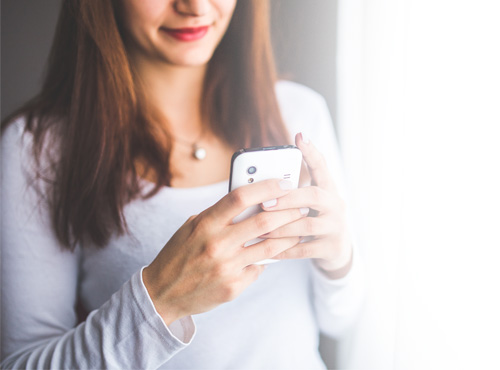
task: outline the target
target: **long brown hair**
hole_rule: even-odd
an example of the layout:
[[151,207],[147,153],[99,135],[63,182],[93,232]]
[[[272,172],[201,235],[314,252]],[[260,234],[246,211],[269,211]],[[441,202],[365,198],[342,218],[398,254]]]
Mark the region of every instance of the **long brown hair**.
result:
[[[159,139],[155,114],[145,103],[143,94],[131,68],[117,19],[115,0],[64,0],[62,6],[41,92],[34,99],[2,121],[2,131],[16,116],[24,115],[26,120],[25,131],[32,133],[34,139],[33,154],[39,169],[38,176],[48,181],[49,186],[47,196],[52,222],[57,237],[64,247],[73,249],[77,242],[89,239],[95,246],[105,246],[113,232],[120,234],[128,230],[122,209],[126,203],[141,194],[141,188],[134,164],[139,159],[147,165],[146,171],[153,171],[158,184],[145,196],[152,196],[163,186],[170,185],[171,175],[169,164],[171,143],[168,133]],[[274,90],[276,79],[269,32],[269,1],[238,1],[228,29],[208,65],[204,88],[202,111],[214,132],[235,148],[279,144],[289,141],[280,113]],[[49,179],[41,170],[41,163],[49,136],[56,136],[58,156],[48,167],[53,169]]]

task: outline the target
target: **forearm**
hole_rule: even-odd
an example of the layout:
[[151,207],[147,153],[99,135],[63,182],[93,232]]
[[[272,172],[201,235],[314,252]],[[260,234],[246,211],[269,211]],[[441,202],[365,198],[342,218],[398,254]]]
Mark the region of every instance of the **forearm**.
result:
[[362,263],[359,257],[358,251],[354,248],[348,272],[340,278],[335,271],[332,277],[313,264],[312,269],[312,275],[314,294],[314,305],[319,326],[322,332],[332,337],[339,337],[355,323],[363,306],[364,294],[364,277]]
[[[100,308],[90,313],[86,320],[77,327],[66,332],[61,331],[48,335],[50,339],[41,339],[28,345],[19,344],[18,349],[3,359],[1,368],[156,368],[187,346],[194,333],[194,325],[191,332],[186,332],[176,337],[163,322],[161,318],[155,311],[142,284],[139,271],[116,293]],[[47,327],[47,333],[52,331]],[[8,330],[13,331],[12,325]]]

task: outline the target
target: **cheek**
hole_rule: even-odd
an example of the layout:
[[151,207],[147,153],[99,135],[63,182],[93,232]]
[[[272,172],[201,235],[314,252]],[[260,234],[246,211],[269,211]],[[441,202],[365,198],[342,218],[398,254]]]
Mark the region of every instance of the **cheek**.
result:
[[172,7],[171,1],[161,0],[133,0],[134,3],[137,3],[136,10],[140,13],[142,18],[151,21],[157,21],[163,18],[168,9]]
[[[233,13],[237,2],[236,0],[213,0],[213,4],[216,9],[218,10],[219,16],[227,22],[231,19]],[[242,0],[245,1],[256,1],[254,0]]]
[[146,29],[151,27],[155,28],[160,26],[164,14],[171,2],[163,0],[124,0],[121,2],[122,8],[122,15],[126,28],[133,32],[133,30]]

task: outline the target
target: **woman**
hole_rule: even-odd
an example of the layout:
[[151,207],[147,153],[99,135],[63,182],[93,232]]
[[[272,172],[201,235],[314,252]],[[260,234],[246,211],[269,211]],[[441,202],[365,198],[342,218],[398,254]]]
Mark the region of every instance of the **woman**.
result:
[[[317,350],[319,330],[335,336],[350,324],[359,305],[360,281],[345,220],[344,208],[326,164],[314,145],[300,134],[295,138],[308,166],[313,185],[291,190],[288,181],[271,180],[252,184],[226,194],[231,154],[239,148],[288,143],[290,134],[306,128],[331,153],[335,143],[325,104],[314,92],[294,84],[275,81],[267,26],[268,6],[265,1],[207,0],[64,0],[42,93],[2,124],[2,293],[2,367],[82,368],[324,368]],[[265,211],[236,225],[231,220],[248,206],[260,204]],[[267,267],[253,264],[271,257],[286,260]],[[264,242],[243,249],[244,242],[265,235]],[[195,151],[203,147],[207,158]]]

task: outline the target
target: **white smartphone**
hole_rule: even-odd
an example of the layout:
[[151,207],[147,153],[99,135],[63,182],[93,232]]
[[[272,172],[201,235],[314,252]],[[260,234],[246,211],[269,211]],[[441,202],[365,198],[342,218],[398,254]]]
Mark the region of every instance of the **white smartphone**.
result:
[[[232,155],[229,189],[231,191],[239,187],[253,183],[269,179],[286,179],[292,183],[293,189],[298,187],[302,162],[302,152],[294,145],[285,145],[283,146],[277,146],[243,149],[236,152]],[[233,219],[233,223],[240,222],[263,210],[259,205],[255,205],[247,209]],[[256,238],[245,243],[245,247],[262,241],[264,239]],[[266,264],[276,262],[279,260],[267,259],[255,264]]]

